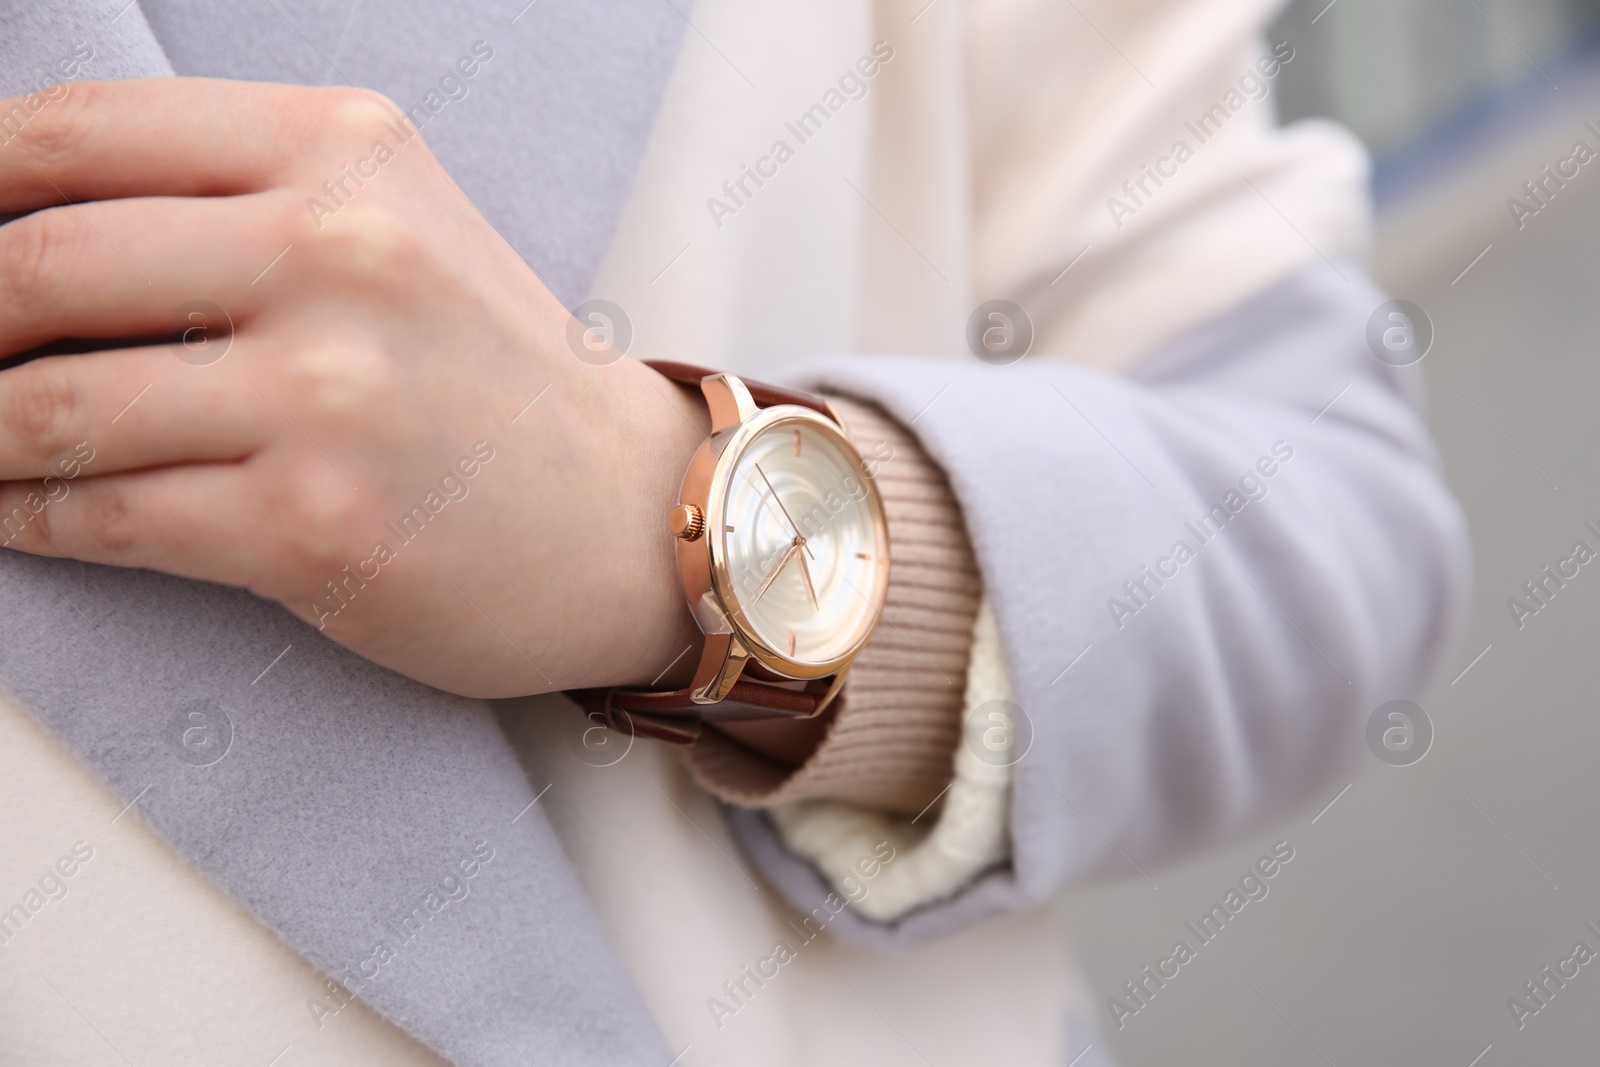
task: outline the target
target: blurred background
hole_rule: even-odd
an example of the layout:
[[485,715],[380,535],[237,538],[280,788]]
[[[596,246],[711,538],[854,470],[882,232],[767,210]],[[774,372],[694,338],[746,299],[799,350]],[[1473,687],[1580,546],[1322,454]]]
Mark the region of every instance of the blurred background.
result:
[[[1436,334],[1424,364],[1430,386],[1430,418],[1446,468],[1473,526],[1477,555],[1473,618],[1434,688],[1420,702],[1435,734],[1425,758],[1403,767],[1370,758],[1316,802],[1230,848],[1181,864],[1079,889],[1065,901],[1074,946],[1100,1007],[1102,1036],[1119,1067],[1175,1064],[1498,1067],[1503,1064],[1574,1064],[1600,1061],[1600,959],[1584,967],[1541,1006],[1523,989],[1584,941],[1599,953],[1600,865],[1600,715],[1600,566],[1585,567],[1519,629],[1507,602],[1581,539],[1600,549],[1600,470],[1600,360],[1600,158],[1557,189],[1535,216],[1514,218],[1510,198],[1535,206],[1522,188],[1582,141],[1600,151],[1600,65],[1600,2],[1588,0],[1312,0],[1291,5],[1270,32],[1297,50],[1279,82],[1278,106],[1284,121],[1323,114],[1350,126],[1374,153],[1379,232],[1375,271],[1391,294],[1422,306]],[[1117,1030],[1105,1003],[1180,938],[1277,839],[1291,842],[1296,858],[1146,1007]],[[1540,1011],[1517,1020],[1507,1003],[1513,996]]]

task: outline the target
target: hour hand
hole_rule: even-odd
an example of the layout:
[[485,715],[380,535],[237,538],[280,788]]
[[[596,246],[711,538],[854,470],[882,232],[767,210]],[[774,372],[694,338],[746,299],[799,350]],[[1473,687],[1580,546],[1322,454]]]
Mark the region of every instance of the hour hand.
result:
[[757,603],[771,586],[788,562],[796,553],[800,546],[796,544],[792,544],[774,567],[753,599],[752,604]]

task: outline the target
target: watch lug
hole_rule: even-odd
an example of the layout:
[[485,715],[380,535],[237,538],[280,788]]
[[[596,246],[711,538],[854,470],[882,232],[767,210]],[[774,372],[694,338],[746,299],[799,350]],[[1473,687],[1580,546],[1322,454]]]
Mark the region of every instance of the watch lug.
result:
[[717,703],[725,699],[742,674],[750,658],[750,653],[736,637],[730,634],[707,634],[705,648],[691,688],[691,699],[696,703]]
[[724,372],[705,377],[700,384],[709,408],[714,432],[739,425],[757,413],[759,408],[745,384],[736,376]]

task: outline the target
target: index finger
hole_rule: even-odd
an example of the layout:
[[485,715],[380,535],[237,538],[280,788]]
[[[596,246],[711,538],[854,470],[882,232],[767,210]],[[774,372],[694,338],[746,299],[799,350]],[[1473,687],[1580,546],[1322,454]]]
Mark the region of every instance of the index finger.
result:
[[0,102],[0,217],[69,202],[144,196],[214,196],[257,192],[283,183],[337,145],[383,136],[404,141],[417,135],[397,107],[376,92],[343,87],[317,88],[198,78],[154,78],[142,80],[58,83],[63,95],[33,94]]

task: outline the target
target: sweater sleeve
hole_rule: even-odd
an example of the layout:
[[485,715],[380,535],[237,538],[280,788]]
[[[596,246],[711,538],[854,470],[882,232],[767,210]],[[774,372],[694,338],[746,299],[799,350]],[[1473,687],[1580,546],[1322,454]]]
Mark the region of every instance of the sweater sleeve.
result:
[[[1020,746],[1010,790],[1010,860],[936,902],[884,923],[848,908],[835,925],[840,936],[884,947],[938,935],[997,912],[1035,905],[1072,881],[1134,869],[1256,825],[1288,806],[1318,799],[1361,749],[1365,718],[1384,700],[1417,695],[1451,643],[1466,604],[1469,551],[1465,523],[1443,480],[1419,410],[1420,368],[1394,368],[1376,358],[1366,343],[1366,322],[1385,300],[1356,264],[1342,263],[1306,269],[1161,348],[1125,378],[1053,358],[1030,358],[1006,367],[927,357],[863,357],[815,365],[798,384],[872,398],[910,427],[947,476],[961,506],[1004,649]],[[758,812],[732,812],[734,830],[764,875],[803,910],[816,904],[829,887]]]

